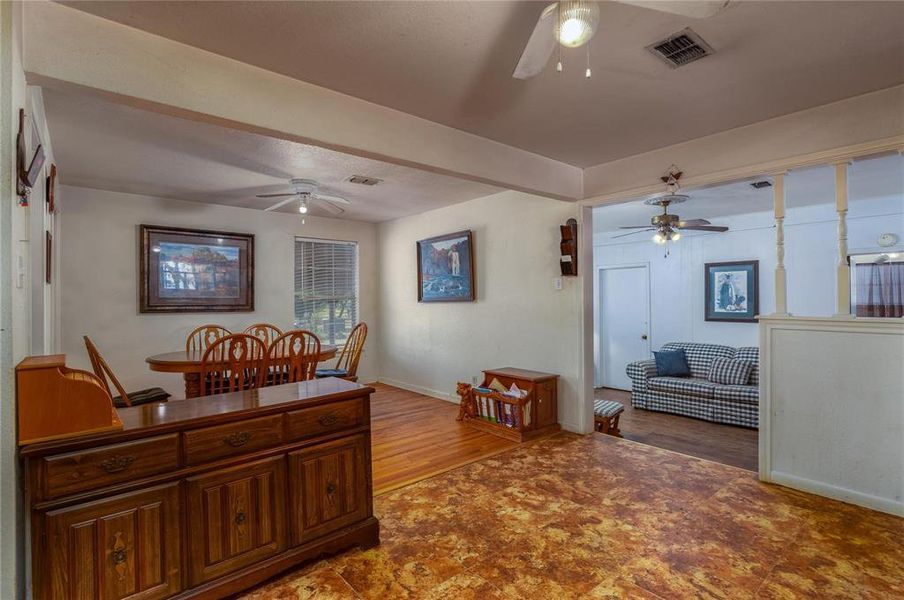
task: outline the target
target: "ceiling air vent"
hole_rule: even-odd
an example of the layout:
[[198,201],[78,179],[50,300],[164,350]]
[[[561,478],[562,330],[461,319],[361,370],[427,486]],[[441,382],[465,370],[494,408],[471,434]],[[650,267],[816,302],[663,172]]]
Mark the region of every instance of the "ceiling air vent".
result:
[[354,175],[348,179],[349,182],[362,185],[373,186],[378,184],[382,182],[382,180],[377,178],[358,175]]
[[714,53],[713,49],[697,33],[688,28],[670,36],[664,40],[647,46],[646,49],[664,61],[672,68],[678,68]]
[[759,189],[772,187],[772,183],[766,180],[763,180],[750,183],[751,186],[756,189]]

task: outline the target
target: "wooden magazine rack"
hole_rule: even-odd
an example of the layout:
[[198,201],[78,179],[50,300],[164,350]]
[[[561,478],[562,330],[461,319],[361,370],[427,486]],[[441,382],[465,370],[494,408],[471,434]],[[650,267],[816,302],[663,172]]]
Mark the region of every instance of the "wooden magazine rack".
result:
[[[560,430],[557,420],[557,383],[558,375],[507,367],[484,371],[484,380],[480,387],[474,387],[469,384],[459,383],[457,392],[461,399],[459,419],[468,426],[519,442]],[[514,384],[527,394],[519,398],[488,389],[494,379],[508,389]]]

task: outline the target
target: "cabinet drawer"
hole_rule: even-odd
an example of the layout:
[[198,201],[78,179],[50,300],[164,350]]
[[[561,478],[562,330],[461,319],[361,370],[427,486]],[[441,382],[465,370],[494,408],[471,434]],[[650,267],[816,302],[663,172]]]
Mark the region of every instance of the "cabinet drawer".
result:
[[276,446],[283,442],[282,415],[274,415],[240,422],[188,431],[184,433],[185,456],[187,464],[193,465]]
[[45,457],[41,459],[44,474],[45,496],[51,498],[87,490],[100,488],[128,480],[133,480],[178,468],[178,434],[172,434],[157,437]]
[[338,430],[354,428],[362,425],[364,421],[364,408],[363,399],[350,400],[323,405],[287,413],[287,434],[290,441],[320,435]]

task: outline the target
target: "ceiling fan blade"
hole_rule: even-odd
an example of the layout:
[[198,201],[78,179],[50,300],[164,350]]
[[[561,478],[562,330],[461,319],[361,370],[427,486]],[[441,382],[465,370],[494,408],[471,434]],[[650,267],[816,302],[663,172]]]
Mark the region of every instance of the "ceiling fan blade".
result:
[[656,229],[654,228],[646,228],[646,229],[635,231],[630,232],[614,236],[613,235],[611,239],[613,239],[627,236],[632,235],[639,233],[653,231]]
[[349,205],[351,202],[344,198],[336,196],[328,195],[318,193],[314,195],[318,199],[328,202],[343,204]]
[[294,193],[290,198],[281,201],[263,210],[272,211],[277,209],[296,200]]
[[729,228],[724,226],[717,226],[695,225],[691,225],[693,226],[679,227],[677,229],[686,230],[709,231],[720,232],[724,232],[729,230]]
[[322,196],[318,196],[317,198],[328,211],[334,213],[332,214],[340,215],[345,213],[345,210],[341,207],[334,204],[331,200],[327,200]]
[[621,3],[697,19],[704,19],[714,16],[732,4],[734,0],[673,0],[669,1],[657,0],[615,0]]
[[679,228],[685,228],[690,226],[703,225],[712,225],[709,221],[705,219],[692,219],[684,221],[680,221],[675,225]]
[[269,198],[288,197],[292,197],[297,194],[291,193],[277,193],[275,194],[259,194],[255,197],[262,198]]
[[512,76],[517,79],[527,79],[540,73],[548,62],[556,43],[554,34],[555,18],[555,9],[558,3],[554,3],[547,6],[541,13],[536,25],[524,49]]
[[618,228],[620,229],[652,229],[651,225],[645,225],[641,226],[622,226]]

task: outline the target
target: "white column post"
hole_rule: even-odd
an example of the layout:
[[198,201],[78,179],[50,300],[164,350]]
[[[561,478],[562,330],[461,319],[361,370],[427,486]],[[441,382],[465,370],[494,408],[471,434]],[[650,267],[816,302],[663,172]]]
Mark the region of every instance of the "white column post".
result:
[[787,309],[786,271],[784,264],[784,233],[783,224],[785,212],[784,172],[773,175],[774,204],[774,213],[776,232],[776,247],[775,288],[775,316],[789,316]]
[[846,216],[848,209],[848,182],[847,178],[849,161],[835,164],[835,191],[836,209],[838,216],[838,260],[836,272],[836,312],[834,316],[838,318],[851,318],[850,301],[850,267],[848,261],[847,233]]

